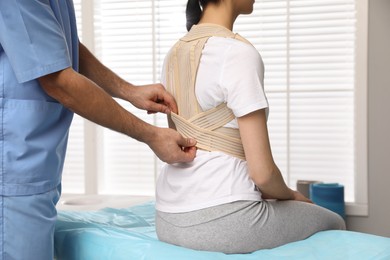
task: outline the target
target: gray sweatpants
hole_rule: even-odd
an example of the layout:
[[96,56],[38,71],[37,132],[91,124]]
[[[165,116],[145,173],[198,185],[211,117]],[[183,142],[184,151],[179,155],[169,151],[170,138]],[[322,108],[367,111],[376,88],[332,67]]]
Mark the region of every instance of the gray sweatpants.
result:
[[195,211],[183,213],[174,213],[156,212],[156,231],[159,239],[165,242],[197,250],[214,251],[226,253],[249,253],[260,249],[273,248],[287,243],[304,239],[319,231],[337,229],[345,230],[345,222],[338,214],[316,205],[295,201],[238,201]]

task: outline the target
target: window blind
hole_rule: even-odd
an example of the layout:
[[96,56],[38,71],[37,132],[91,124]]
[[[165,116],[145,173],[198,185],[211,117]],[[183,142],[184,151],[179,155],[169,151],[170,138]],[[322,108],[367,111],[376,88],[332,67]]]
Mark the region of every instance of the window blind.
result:
[[[166,53],[172,44],[182,33],[174,27],[170,26],[176,10],[178,15],[183,16],[183,6],[178,6],[172,1],[134,1],[123,0],[119,1],[100,1],[100,8],[99,17],[101,25],[99,34],[101,38],[99,54],[101,53],[100,59],[109,67],[131,83],[138,85],[148,84],[159,81],[160,69]],[[162,163],[153,153],[147,145],[138,142],[126,136],[104,129],[102,136],[102,160],[100,160],[99,185],[99,193],[109,194],[154,195],[155,180]],[[140,111],[124,101],[118,101],[121,105],[138,117],[149,123],[164,127],[167,126],[165,115],[147,115],[145,111]]]
[[270,105],[269,130],[272,147],[276,161],[289,185],[294,188],[297,180],[317,180],[327,182],[337,182],[345,185],[345,196],[347,201],[354,201],[354,140],[355,136],[354,127],[354,83],[356,9],[354,0],[330,0],[308,1],[301,0],[279,1],[264,1],[256,1],[253,15],[239,17],[235,29],[252,41],[261,54],[265,64],[265,88]]
[[[315,1],[295,0],[261,0],[255,2],[253,14],[246,16],[240,16],[237,20],[234,30],[250,40],[259,51],[265,63],[265,89],[270,105],[270,115],[268,121],[271,143],[275,160],[288,184],[294,189],[297,179],[326,181],[344,184],[346,201],[355,202],[356,146],[356,98],[355,66],[356,48],[356,3],[352,0],[319,0]],[[94,18],[96,34],[96,52],[102,62],[125,79],[137,85],[147,84],[158,81],[163,60],[168,50],[177,39],[185,33],[185,1],[179,3],[173,0],[112,0],[96,1]],[[97,141],[101,143],[99,157],[95,162],[83,162],[98,164],[98,193],[153,195],[155,178],[158,174],[161,163],[146,145],[114,132],[104,129],[101,136]],[[165,115],[148,115],[125,102],[119,101],[127,109],[140,118],[150,123],[166,127]],[[64,187],[67,182],[82,181],[65,177],[73,173],[73,168],[82,171],[82,162],[72,161],[67,157],[64,178]],[[81,0],[75,0],[76,7]],[[68,156],[74,153],[69,149]],[[72,167],[72,162],[78,165]],[[73,141],[71,136],[70,146]]]

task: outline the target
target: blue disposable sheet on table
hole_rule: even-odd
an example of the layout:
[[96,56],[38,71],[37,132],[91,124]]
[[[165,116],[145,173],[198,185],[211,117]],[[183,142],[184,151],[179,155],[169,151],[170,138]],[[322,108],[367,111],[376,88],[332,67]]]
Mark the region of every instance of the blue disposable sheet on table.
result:
[[225,260],[284,259],[364,259],[390,259],[390,238],[349,231],[326,231],[320,232],[304,240],[288,244],[272,249],[261,250],[248,254],[235,254],[229,255],[216,252],[197,251],[176,246],[161,242],[157,238],[155,231],[154,212],[154,202],[148,202],[140,205],[122,209],[107,208],[97,211],[84,212],[68,211],[59,211],[58,220],[55,233],[55,250],[57,259],[91,259],[98,260],[102,259],[119,260],[123,259],[164,260],[186,259]]

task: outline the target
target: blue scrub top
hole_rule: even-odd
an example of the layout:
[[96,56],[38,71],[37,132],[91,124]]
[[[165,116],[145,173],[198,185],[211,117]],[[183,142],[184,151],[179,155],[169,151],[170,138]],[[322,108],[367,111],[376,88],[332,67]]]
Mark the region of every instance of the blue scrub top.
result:
[[70,67],[78,71],[78,41],[75,14],[72,0],[0,0],[0,125],[0,195],[10,196],[35,194],[45,192],[54,188],[60,184],[66,149],[69,129],[73,113],[45,93],[36,78]]

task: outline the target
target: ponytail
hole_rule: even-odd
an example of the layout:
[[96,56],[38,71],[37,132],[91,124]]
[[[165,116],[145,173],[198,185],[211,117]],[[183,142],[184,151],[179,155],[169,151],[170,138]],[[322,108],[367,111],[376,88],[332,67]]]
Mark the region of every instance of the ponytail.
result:
[[198,24],[201,18],[202,13],[203,11],[209,3],[219,4],[222,0],[188,0],[186,10],[186,14],[187,24],[186,22],[187,31],[189,31],[194,24]]
[[198,23],[200,20],[202,12],[199,0],[188,0],[186,10],[186,18],[187,22],[186,23],[187,31],[189,31],[193,25]]

